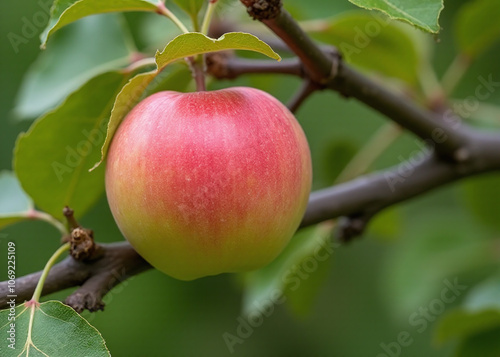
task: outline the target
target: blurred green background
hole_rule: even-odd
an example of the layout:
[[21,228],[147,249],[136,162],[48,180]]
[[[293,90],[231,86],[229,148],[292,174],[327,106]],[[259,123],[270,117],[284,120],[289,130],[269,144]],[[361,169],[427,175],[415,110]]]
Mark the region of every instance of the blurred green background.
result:
[[[306,313],[298,313],[286,304],[275,306],[274,312],[230,353],[223,338],[225,332],[236,335],[244,291],[241,277],[229,274],[187,282],[177,281],[156,271],[150,271],[126,281],[107,296],[105,312],[83,314],[102,333],[113,356],[372,356],[384,355],[383,346],[395,341],[403,330],[409,333],[411,341],[397,356],[448,356],[458,342],[438,345],[434,336],[440,319],[457,307],[484,280],[497,271],[500,254],[500,187],[499,174],[491,174],[445,187],[390,209],[375,219],[364,236],[345,246],[335,249],[331,262],[318,287],[308,292],[309,283],[290,293],[307,296]],[[359,149],[386,120],[380,115],[360,104],[327,91],[314,94],[298,111],[297,116],[308,136],[313,156],[315,189],[328,186],[349,157]],[[0,169],[11,170],[12,152],[18,133],[27,130],[32,121],[20,119],[13,111],[23,77],[40,53],[38,35],[19,45],[18,54],[9,43],[8,33],[21,33],[24,17],[30,19],[42,9],[36,1],[19,0],[2,3],[0,15]],[[3,231],[0,242],[3,252],[7,241],[16,241],[18,277],[40,269],[59,244],[58,233],[41,222],[29,222],[12,226]],[[434,48],[433,64],[440,77],[457,53],[452,31],[454,14],[465,1],[447,1],[440,20],[442,31],[436,38],[426,34]],[[458,281],[467,287],[457,300],[445,306],[446,311],[433,314],[423,332],[409,322],[410,317],[440,297],[445,279]],[[497,45],[473,64],[453,95],[459,99],[473,94],[479,76],[500,75],[498,64],[500,49]],[[303,19],[322,18],[356,8],[347,1],[286,0],[286,7]],[[246,76],[233,82],[225,81],[214,86],[245,85],[264,88],[285,103],[299,83],[298,79],[279,76]],[[97,240],[103,242],[123,240],[113,220],[104,197],[80,223],[93,229]],[[413,136],[403,134],[375,163],[374,168],[379,169],[398,163],[419,148]],[[164,44],[169,38],[157,33],[147,14],[127,14],[126,19],[140,48],[147,46],[146,36],[155,34]],[[240,5],[228,6],[223,16],[231,17]],[[79,54],[81,61],[92,61],[92,51]],[[500,93],[495,92],[487,101],[494,104],[500,101]],[[71,291],[64,291],[50,297],[63,300]],[[96,39],[88,39],[97,46],[103,45]],[[0,278],[6,279],[3,269]],[[106,50],[96,46],[95,51]]]

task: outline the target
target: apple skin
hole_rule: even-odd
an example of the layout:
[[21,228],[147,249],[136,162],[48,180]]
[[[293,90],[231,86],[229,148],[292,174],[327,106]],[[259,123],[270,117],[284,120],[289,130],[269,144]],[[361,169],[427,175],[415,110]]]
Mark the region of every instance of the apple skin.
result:
[[302,128],[286,107],[271,95],[253,88],[236,87],[216,91],[185,93],[166,91],[157,93],[141,101],[127,116],[116,132],[109,149],[106,171],[106,192],[111,211],[120,230],[137,252],[155,268],[177,279],[186,280],[227,272],[243,272],[266,266],[283,250],[298,227],[305,211],[311,187],[312,171],[309,147]]

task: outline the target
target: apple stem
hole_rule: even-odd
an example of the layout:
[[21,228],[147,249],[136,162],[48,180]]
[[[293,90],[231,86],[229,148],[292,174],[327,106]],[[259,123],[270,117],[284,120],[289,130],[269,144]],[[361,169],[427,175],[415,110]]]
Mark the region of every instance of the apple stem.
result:
[[205,76],[203,65],[204,61],[204,56],[202,55],[196,59],[193,57],[188,57],[187,60],[191,68],[192,74],[196,84],[196,90],[199,91],[206,91]]

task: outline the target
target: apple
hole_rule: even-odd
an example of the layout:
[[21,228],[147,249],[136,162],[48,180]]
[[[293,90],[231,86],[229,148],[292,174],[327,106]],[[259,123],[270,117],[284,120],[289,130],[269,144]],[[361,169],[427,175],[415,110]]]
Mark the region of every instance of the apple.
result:
[[112,214],[122,233],[141,256],[157,269],[175,278],[186,280],[228,272],[243,272],[266,266],[283,250],[298,227],[305,211],[311,187],[312,174],[310,152],[303,130],[291,112],[274,97],[260,90],[244,87],[236,87],[227,89],[189,93],[166,91],[151,95],[135,106],[117,130],[109,149],[106,170],[106,192]]

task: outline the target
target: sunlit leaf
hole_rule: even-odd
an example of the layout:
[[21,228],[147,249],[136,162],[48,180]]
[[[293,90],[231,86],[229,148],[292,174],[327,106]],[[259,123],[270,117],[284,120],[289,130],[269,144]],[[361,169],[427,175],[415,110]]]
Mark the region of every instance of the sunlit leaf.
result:
[[279,55],[273,51],[271,47],[253,35],[247,33],[235,32],[223,34],[219,39],[213,39],[201,33],[187,33],[178,36],[168,43],[164,50],[156,53],[156,61],[159,68],[163,68],[168,64],[176,60],[199,54],[227,50],[248,50],[258,52],[277,60],[281,59]]

